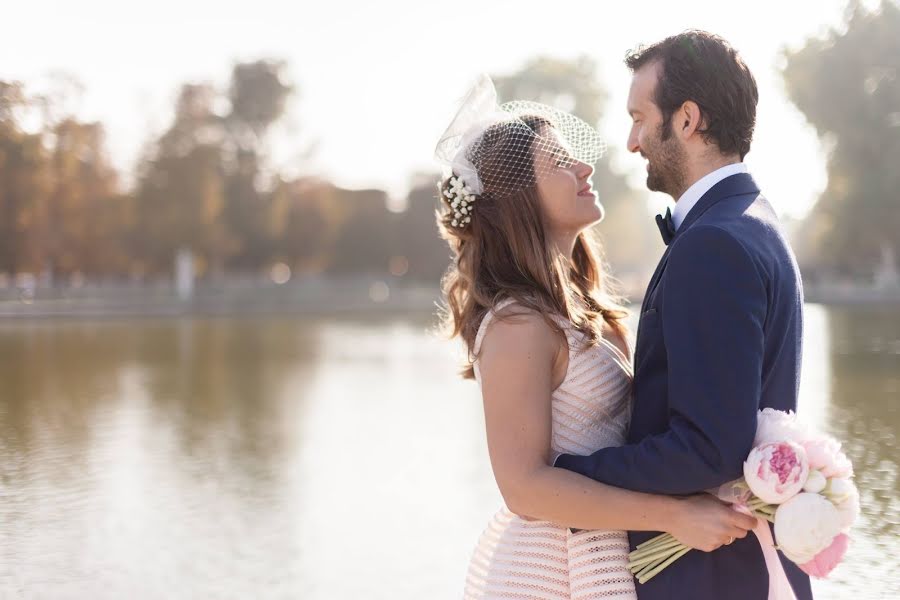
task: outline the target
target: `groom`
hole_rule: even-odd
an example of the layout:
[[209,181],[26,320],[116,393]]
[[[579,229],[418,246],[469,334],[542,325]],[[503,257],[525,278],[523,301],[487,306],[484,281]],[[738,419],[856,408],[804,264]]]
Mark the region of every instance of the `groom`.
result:
[[[633,53],[625,60],[633,75],[627,106],[633,122],[627,148],[647,159],[647,187],[676,199],[675,211],[657,219],[667,248],[651,280],[641,310],[635,358],[634,405],[627,446],[603,449],[589,456],[560,455],[555,465],[615,486],[638,491],[674,495],[698,493],[742,476],[742,464],[752,447],[758,409],[796,410],[800,369],[803,294],[797,266],[776,215],[741,161],[750,149],[758,95],[754,78],[734,49],[720,37],[690,30]],[[637,590],[641,600],[765,600],[768,595],[768,575],[758,540],[752,535],[710,553],[692,551]],[[798,600],[812,599],[809,578],[785,558],[781,559]],[[631,533],[632,548],[657,534]]]

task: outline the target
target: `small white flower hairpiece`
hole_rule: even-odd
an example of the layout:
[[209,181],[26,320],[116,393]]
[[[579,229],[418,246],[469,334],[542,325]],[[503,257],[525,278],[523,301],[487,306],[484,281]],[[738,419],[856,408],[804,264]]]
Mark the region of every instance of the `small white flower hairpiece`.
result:
[[451,176],[449,180],[449,188],[443,192],[454,213],[454,217],[451,223],[455,227],[464,227],[471,222],[471,218],[473,211],[473,207],[476,197],[459,176]]

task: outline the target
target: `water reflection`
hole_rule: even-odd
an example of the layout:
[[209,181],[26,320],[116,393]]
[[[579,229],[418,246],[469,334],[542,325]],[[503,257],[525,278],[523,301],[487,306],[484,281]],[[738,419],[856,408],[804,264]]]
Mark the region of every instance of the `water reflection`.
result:
[[[294,321],[198,321],[42,324],[4,328],[1,335],[4,386],[1,473],[6,493],[3,498],[0,589],[20,592],[26,597],[131,598],[138,583],[148,597],[241,597],[258,585],[276,594],[299,588],[299,547],[296,535],[298,497],[283,491],[297,489],[287,468],[300,443],[292,423],[302,422],[307,399],[303,383],[317,369],[320,328],[311,323],[299,328]],[[276,572],[270,568],[274,557],[283,557]]]
[[[487,460],[480,403],[474,384],[456,379],[457,349],[427,332],[429,316],[394,319],[301,320],[272,318],[114,322],[0,323],[0,571],[0,596],[64,598],[458,598],[468,556],[478,534],[500,501]],[[844,440],[857,468],[864,499],[864,521],[847,563],[830,580],[816,585],[820,598],[891,598],[900,595],[897,567],[898,495],[896,439],[900,364],[900,323],[895,312],[810,307],[808,317],[801,409],[806,416]],[[879,578],[871,577],[871,563],[879,566]]]
[[900,597],[900,560],[898,556],[900,529],[900,484],[898,477],[897,435],[900,421],[900,320],[896,310],[886,309],[832,308],[828,310],[827,328],[830,341],[829,366],[831,389],[826,429],[845,442],[844,447],[854,463],[863,506],[860,528],[864,535],[855,536],[847,565],[836,571],[831,581],[821,587],[830,593],[827,597],[850,597],[854,591],[856,597],[893,598]]

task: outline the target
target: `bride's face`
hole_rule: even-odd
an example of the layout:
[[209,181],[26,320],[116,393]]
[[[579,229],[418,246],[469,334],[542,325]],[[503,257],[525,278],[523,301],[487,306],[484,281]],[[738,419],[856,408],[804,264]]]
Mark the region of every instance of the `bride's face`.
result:
[[541,144],[535,153],[535,170],[543,174],[537,182],[542,211],[547,221],[547,225],[550,231],[576,233],[601,220],[604,215],[604,211],[591,184],[592,166],[573,159],[555,130],[550,130],[556,143]]

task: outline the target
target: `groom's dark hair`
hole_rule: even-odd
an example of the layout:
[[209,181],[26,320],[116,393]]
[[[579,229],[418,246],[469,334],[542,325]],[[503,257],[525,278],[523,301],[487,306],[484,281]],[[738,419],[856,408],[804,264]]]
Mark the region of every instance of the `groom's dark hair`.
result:
[[672,134],[671,124],[672,114],[687,101],[694,101],[699,107],[705,127],[701,132],[705,139],[715,143],[723,154],[739,154],[741,159],[749,152],[755,125],[758,91],[754,77],[735,49],[721,37],[703,31],[691,30],[662,40],[648,47],[641,47],[629,53],[625,61],[632,73],[647,65],[659,61],[661,68],[655,92],[655,101],[663,115],[662,140],[667,139]]

